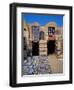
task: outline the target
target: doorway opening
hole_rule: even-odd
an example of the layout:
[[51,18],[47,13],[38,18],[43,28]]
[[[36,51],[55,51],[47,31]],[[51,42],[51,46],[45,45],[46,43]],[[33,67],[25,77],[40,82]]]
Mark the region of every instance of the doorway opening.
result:
[[32,45],[32,55],[34,56],[38,56],[39,54],[39,42],[34,42],[33,40]]
[[48,55],[51,54],[55,53],[55,40],[49,40],[47,43],[47,48],[48,50],[47,51]]

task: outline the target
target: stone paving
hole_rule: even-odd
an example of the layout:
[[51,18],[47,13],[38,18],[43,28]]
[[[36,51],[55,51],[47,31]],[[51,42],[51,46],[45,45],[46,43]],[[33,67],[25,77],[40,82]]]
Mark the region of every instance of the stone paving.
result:
[[49,64],[48,63],[48,57],[46,56],[31,56],[33,57],[28,57],[28,58],[24,60],[23,65],[23,75],[27,75],[40,74],[46,74],[51,73],[51,69]]
[[59,73],[63,73],[63,58],[58,59],[60,58],[56,58],[58,57],[54,54],[52,54],[48,56],[48,63],[51,67],[52,74]]

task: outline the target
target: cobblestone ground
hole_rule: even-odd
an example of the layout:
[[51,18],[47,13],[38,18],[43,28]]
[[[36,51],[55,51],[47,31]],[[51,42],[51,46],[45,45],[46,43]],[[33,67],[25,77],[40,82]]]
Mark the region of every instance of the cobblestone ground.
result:
[[23,66],[23,72],[22,70],[23,74],[23,75],[27,75],[40,74],[46,74],[51,73],[51,69],[49,64],[48,63],[48,57],[46,56],[35,56],[31,57],[28,57],[25,61],[24,59]]
[[63,73],[63,60],[61,59],[60,61],[55,54],[51,54],[53,55],[45,56],[37,56],[29,57],[23,61],[22,75],[27,75],[40,74],[50,74],[59,73]]

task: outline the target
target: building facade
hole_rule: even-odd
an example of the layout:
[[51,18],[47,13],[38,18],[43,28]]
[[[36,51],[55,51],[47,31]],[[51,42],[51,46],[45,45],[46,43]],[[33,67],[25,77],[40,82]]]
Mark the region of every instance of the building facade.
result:
[[33,56],[43,55],[47,55],[54,54],[58,57],[56,58],[63,58],[63,28],[61,27],[57,27],[57,24],[54,22],[50,22],[44,26],[39,26],[41,25],[37,22],[34,23],[30,25],[28,24],[25,23],[27,22],[23,22],[23,31],[24,35],[23,33],[23,38],[26,38],[26,41],[27,47],[30,51]]

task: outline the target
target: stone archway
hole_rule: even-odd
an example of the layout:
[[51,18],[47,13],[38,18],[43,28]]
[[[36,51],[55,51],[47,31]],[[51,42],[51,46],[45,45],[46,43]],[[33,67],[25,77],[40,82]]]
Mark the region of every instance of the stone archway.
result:
[[44,40],[44,36],[45,38],[44,33],[43,31],[40,31],[40,40]]

